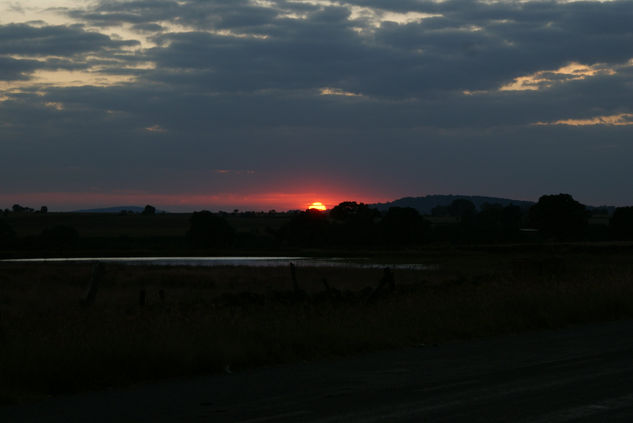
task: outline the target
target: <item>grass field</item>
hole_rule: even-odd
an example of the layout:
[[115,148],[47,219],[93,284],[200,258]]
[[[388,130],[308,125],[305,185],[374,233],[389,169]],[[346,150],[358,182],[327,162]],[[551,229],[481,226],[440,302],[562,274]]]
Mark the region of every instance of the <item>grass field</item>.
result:
[[[81,237],[87,237],[110,238],[123,236],[130,237],[184,237],[189,228],[191,213],[171,213],[151,215],[132,214],[124,215],[112,213],[14,213],[5,217],[6,222],[15,230],[18,237],[35,236],[39,235],[44,229],[57,226],[67,226],[75,228]],[[283,215],[270,215],[266,214],[249,216],[228,214],[225,219],[240,232],[259,232],[269,227],[277,229],[290,218]]]
[[[356,354],[363,351],[400,347],[628,317],[633,317],[633,263],[630,246],[580,246],[528,251],[522,248],[488,251],[483,248],[429,250],[426,254],[400,257],[400,261],[414,261],[440,265],[434,270],[399,270],[395,272],[396,290],[382,295],[370,295],[382,276],[381,269],[323,268],[297,268],[297,280],[305,294],[294,293],[288,268],[211,267],[203,268],[107,265],[93,305],[81,306],[91,272],[90,264],[0,264],[0,398],[6,403],[59,393],[101,388],[172,377],[224,371],[227,365],[234,371],[251,366]],[[339,291],[325,294],[322,278]],[[146,305],[139,306],[140,290],[146,293]]]
[[[15,233],[17,238],[12,242],[3,242],[0,238],[0,258],[43,257],[144,256],[171,256],[222,255],[227,253],[226,248],[220,251],[210,248],[199,248],[188,241],[186,235],[190,227],[191,213],[172,213],[151,215],[133,214],[91,213],[12,213],[2,218]],[[230,255],[251,254],[260,254],[255,250],[270,249],[276,246],[274,232],[290,219],[289,215],[261,213],[262,214],[226,214],[226,221],[236,230],[235,245],[230,250]],[[71,240],[45,240],[41,235],[46,229],[68,227],[76,230],[76,237]],[[285,251],[279,251],[274,253],[284,255]]]

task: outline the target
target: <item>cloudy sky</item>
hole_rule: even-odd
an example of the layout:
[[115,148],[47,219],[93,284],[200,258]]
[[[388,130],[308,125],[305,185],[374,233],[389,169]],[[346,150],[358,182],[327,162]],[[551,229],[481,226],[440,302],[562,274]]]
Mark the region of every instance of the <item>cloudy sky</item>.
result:
[[17,203],[34,207],[46,204],[53,210],[149,203],[169,210],[302,208],[313,200],[332,205],[344,200],[372,202],[428,194],[473,194],[536,200],[542,194],[566,192],[585,204],[633,205],[633,2],[629,0],[611,2],[427,0],[128,0],[1,0],[0,5],[0,208]]

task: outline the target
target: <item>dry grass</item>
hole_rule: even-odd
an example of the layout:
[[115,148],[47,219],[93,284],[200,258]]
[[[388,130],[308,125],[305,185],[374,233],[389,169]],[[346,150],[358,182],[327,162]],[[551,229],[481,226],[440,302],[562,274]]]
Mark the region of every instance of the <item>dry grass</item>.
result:
[[[363,351],[545,328],[633,316],[633,265],[628,254],[538,256],[473,253],[467,256],[444,257],[440,269],[433,271],[396,271],[397,291],[387,296],[370,300],[364,287],[375,286],[381,275],[380,269],[298,268],[299,283],[310,294],[304,298],[293,298],[288,269],[232,267],[207,268],[110,266],[101,284],[95,304],[87,308],[80,305],[90,274],[90,265],[48,264],[44,265],[2,264],[0,279],[0,395],[5,402],[48,394],[123,385],[145,380],[221,371],[230,363],[233,370],[244,367],[357,353]],[[342,299],[332,299],[321,295],[323,277],[343,292]],[[138,298],[140,288],[147,290],[147,305],[139,307]],[[162,302],[157,294],[162,288],[167,296]]]

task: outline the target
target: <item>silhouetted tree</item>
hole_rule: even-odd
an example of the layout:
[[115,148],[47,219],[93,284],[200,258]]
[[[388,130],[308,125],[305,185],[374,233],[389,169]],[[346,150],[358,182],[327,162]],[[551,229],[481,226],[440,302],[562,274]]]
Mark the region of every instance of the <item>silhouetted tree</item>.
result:
[[543,234],[564,240],[577,239],[583,236],[588,223],[588,213],[585,206],[573,199],[571,195],[567,194],[560,194],[556,195],[545,195],[540,197],[538,202],[529,209],[529,220],[531,225],[540,230]]
[[188,238],[193,245],[200,247],[226,247],[232,245],[235,235],[235,231],[225,219],[208,211],[204,210],[199,212],[194,212],[190,219],[190,228],[187,234]]
[[336,221],[344,223],[348,223],[354,221],[360,221],[371,222],[380,216],[380,213],[376,210],[363,203],[357,203],[353,201],[346,201],[339,204],[331,209],[329,213],[330,217]]
[[633,207],[617,207],[614,213],[610,220],[610,227],[612,235],[615,239],[624,239],[629,240],[633,239]]
[[433,207],[431,210],[431,215],[434,217],[442,217],[449,216],[449,210],[448,206],[438,206],[440,205]]
[[423,241],[428,235],[430,228],[430,223],[423,218],[415,209],[408,207],[390,207],[388,211],[384,216],[380,223],[380,227],[381,237],[384,242],[391,244],[409,244]]
[[18,204],[14,204],[12,207],[12,211],[15,213],[29,213],[35,211],[31,208],[22,206]]
[[481,212],[476,215],[474,221],[473,230],[477,232],[477,239],[481,240],[492,241],[509,240],[517,238],[519,236],[522,220],[522,211],[520,207],[512,205],[504,207],[499,204],[493,204],[483,203]]
[[153,215],[157,212],[156,211],[155,207],[152,206],[148,204],[148,205],[145,206],[143,212],[142,210],[142,215]]
[[41,206],[40,211],[41,214],[45,214],[48,213],[48,207],[46,206]]
[[470,217],[474,215],[476,211],[476,207],[473,202],[467,199],[455,199],[450,205],[446,206],[438,206],[434,207],[431,211],[432,216],[439,217],[443,217],[448,216],[457,217],[461,218]]
[[470,217],[474,215],[476,211],[476,207],[472,201],[465,199],[455,199],[449,207],[449,211],[451,216],[463,218]]
[[16,238],[16,234],[12,227],[8,223],[2,219],[0,219],[0,247],[6,247],[12,245]]
[[293,214],[289,221],[280,228],[278,235],[281,241],[291,245],[302,246],[320,246],[324,244],[329,240],[330,228],[326,213],[318,210],[310,209],[304,212],[300,212]]
[[349,202],[342,202],[330,210],[329,216],[334,222],[333,232],[337,242],[347,244],[362,244],[366,245],[376,241],[376,222],[380,217],[380,213],[377,209],[371,208],[367,205],[363,203]]

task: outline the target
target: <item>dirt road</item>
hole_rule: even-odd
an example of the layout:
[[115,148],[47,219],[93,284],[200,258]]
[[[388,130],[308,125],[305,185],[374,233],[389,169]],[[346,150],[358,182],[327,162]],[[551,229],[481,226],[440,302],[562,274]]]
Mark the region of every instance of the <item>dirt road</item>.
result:
[[171,381],[121,390],[83,394],[49,399],[33,404],[0,408],[0,421],[5,422],[290,422],[330,422],[511,421],[542,422],[633,421],[633,321],[625,321],[535,333],[369,354],[361,357],[241,371],[191,380]]

